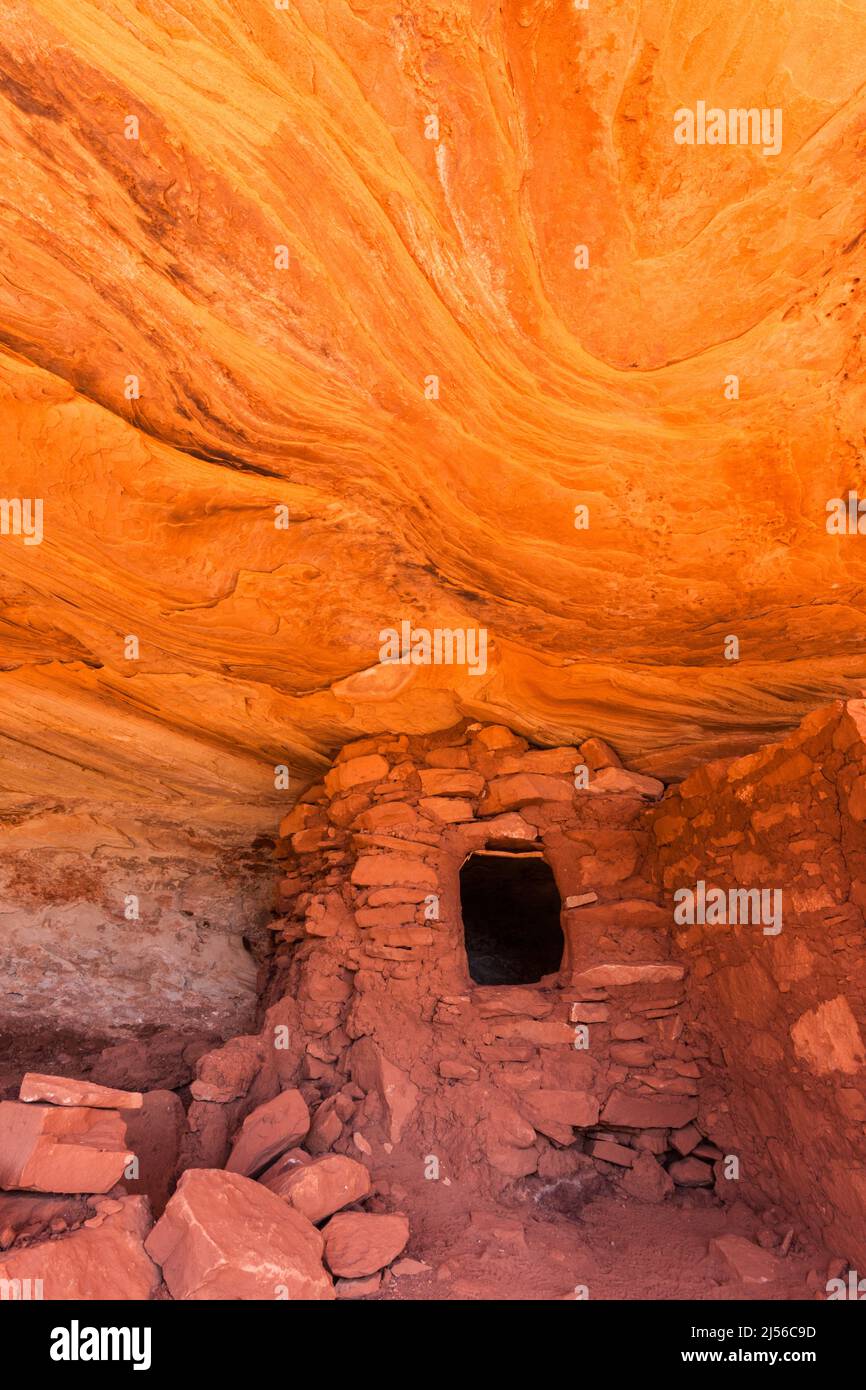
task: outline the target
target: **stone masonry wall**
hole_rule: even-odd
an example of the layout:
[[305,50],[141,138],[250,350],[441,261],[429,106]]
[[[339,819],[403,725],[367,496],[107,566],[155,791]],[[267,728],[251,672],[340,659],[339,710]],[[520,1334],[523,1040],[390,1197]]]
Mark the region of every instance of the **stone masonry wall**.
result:
[[[399,1170],[402,1180],[420,1179],[432,1155],[450,1180],[496,1189],[519,1178],[595,1180],[599,1170],[645,1189],[712,1184],[718,1154],[694,1128],[701,1061],[683,1037],[684,965],[670,960],[670,920],[645,863],[651,835],[639,816],[663,785],[624,770],[604,745],[534,750],[506,728],[465,724],[442,735],[364,739],[343,749],[323,783],[307,793],[280,826],[282,862],[274,971],[264,1029],[202,1059],[194,1086],[188,1163],[219,1166],[243,1116],[281,1089],[298,1084],[314,1116],[307,1148],[368,1156],[376,1171]],[[459,868],[473,849],[540,849],[553,871],[563,903],[564,956],[561,969],[532,987],[476,986],[469,977],[459,901]],[[588,785],[574,785],[577,767],[587,767]]]
[[808,716],[797,733],[748,757],[710,763],[687,778],[644,817],[655,838],[661,879],[668,896],[701,880],[710,888],[782,889],[783,918],[780,932],[765,932],[762,924],[682,924],[676,928],[676,957],[687,964],[694,982],[690,997],[695,1022],[716,1069],[701,1086],[701,1128],[727,1152],[734,1144],[742,1154],[741,1188],[757,1188],[800,1216],[834,1250],[866,1269],[866,1057],[861,1029],[866,1018],[866,828],[866,703],[852,700]]

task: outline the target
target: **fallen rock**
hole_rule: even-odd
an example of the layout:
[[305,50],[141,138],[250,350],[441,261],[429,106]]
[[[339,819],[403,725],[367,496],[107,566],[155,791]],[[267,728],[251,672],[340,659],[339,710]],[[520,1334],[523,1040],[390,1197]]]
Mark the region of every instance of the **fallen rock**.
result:
[[534,1145],[522,1147],[506,1143],[492,1135],[488,1135],[484,1142],[485,1154],[490,1165],[498,1172],[510,1178],[515,1179],[529,1176],[537,1171],[539,1155],[537,1149]]
[[47,1301],[137,1301],[150,1299],[161,1282],[159,1270],[145,1251],[145,1240],[151,1224],[147,1200],[139,1196],[127,1196],[108,1203],[110,1210],[104,1211],[98,1199],[93,1205],[103,1218],[97,1225],[84,1226],[62,1237],[12,1252],[0,1262],[0,1281],[30,1281],[31,1297],[40,1297]]
[[636,1154],[632,1166],[622,1179],[622,1187],[632,1197],[641,1202],[656,1204],[665,1200],[674,1190],[674,1181],[650,1151],[641,1151]]
[[516,749],[521,750],[526,747],[526,742],[505,725],[488,725],[478,729],[474,739],[490,752],[505,749]]
[[312,1118],[305,1145],[311,1154],[318,1155],[325,1153],[332,1149],[342,1134],[344,1123],[339,1112],[337,1096],[330,1096],[318,1106]]
[[210,1036],[192,1036],[170,1029],[162,1029],[147,1039],[130,1039],[109,1045],[99,1054],[92,1068],[91,1083],[133,1092],[155,1089],[174,1090],[190,1083],[199,1059],[218,1045],[218,1039]]
[[479,1134],[489,1161],[499,1171],[513,1177],[525,1176],[535,1171],[537,1166],[538,1154],[535,1147],[536,1135],[535,1129],[513,1105],[494,1096],[488,1102],[484,1119],[479,1127]]
[[19,1095],[20,1102],[44,1102],[56,1105],[123,1110],[135,1110],[143,1107],[142,1093],[119,1090],[73,1079],[36,1073],[26,1073],[22,1080]]
[[480,1245],[492,1252],[500,1253],[506,1247],[518,1254],[528,1252],[524,1220],[519,1217],[511,1216],[499,1210],[479,1210],[470,1212],[470,1218],[466,1233],[472,1248],[477,1250]]
[[378,1292],[381,1286],[382,1277],[380,1272],[363,1278],[355,1279],[338,1279],[334,1285],[337,1299],[353,1299],[366,1297]]
[[354,1159],[340,1155],[325,1155],[303,1165],[296,1165],[289,1171],[271,1178],[265,1173],[260,1180],[271,1190],[288,1202],[311,1222],[317,1224],[342,1208],[366,1197],[371,1191],[370,1176],[365,1166]]
[[230,1151],[230,1123],[231,1111],[222,1103],[192,1101],[186,1114],[187,1132],[183,1137],[179,1164],[180,1168],[195,1167],[223,1167]]
[[744,1283],[750,1285],[761,1285],[773,1282],[779,1277],[780,1267],[777,1257],[763,1249],[744,1237],[735,1235],[725,1235],[711,1239],[709,1246],[710,1252],[720,1255],[732,1272]]
[[0,1188],[53,1193],[105,1193],[121,1179],[134,1154],[126,1147],[126,1126],[118,1111],[68,1106],[55,1106],[11,1101],[0,1103]]
[[271,1190],[275,1190],[278,1185],[297,1171],[300,1166],[305,1166],[315,1160],[304,1149],[294,1148],[285,1152],[271,1165],[260,1174],[256,1180]]
[[234,1142],[226,1167],[228,1171],[254,1177],[284,1152],[297,1146],[306,1136],[310,1126],[309,1110],[299,1090],[287,1090],[257,1108],[244,1121],[240,1131]]
[[323,1242],[320,1233],[303,1215],[262,1185],[236,1173],[221,1170],[189,1169],[182,1175],[176,1191],[144,1244],[148,1253],[161,1267],[166,1284],[174,1299],[203,1300],[266,1300],[317,1301],[334,1299],[334,1287],[322,1264]]
[[419,1277],[423,1275],[432,1273],[432,1267],[427,1263],[409,1258],[403,1258],[395,1262],[391,1268],[391,1272],[396,1278],[407,1277]]
[[692,1187],[711,1186],[714,1180],[713,1170],[711,1166],[697,1158],[689,1156],[675,1161],[669,1165],[668,1172],[676,1184],[680,1186]]
[[353,1279],[373,1274],[392,1262],[404,1250],[409,1238],[409,1221],[404,1215],[380,1215],[365,1213],[344,1213],[334,1216],[324,1229],[325,1259],[328,1266],[336,1276]]

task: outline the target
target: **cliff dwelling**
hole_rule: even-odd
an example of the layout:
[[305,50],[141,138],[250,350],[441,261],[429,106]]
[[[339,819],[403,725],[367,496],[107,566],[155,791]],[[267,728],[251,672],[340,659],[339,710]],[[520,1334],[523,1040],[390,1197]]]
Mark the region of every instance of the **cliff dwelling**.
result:
[[[629,770],[603,739],[542,749],[505,726],[463,719],[444,732],[369,736],[348,744],[284,817],[262,866],[271,888],[261,922],[232,953],[198,935],[199,970],[220,1006],[197,1033],[171,973],[150,980],[148,1027],[115,1026],[104,1039],[76,1026],[8,1036],[0,1172],[4,1277],[25,1279],[44,1266],[47,1233],[69,1232],[50,1246],[65,1297],[96,1297],[101,1272],[79,1270],[74,1239],[95,1210],[134,1251],[123,1296],[152,1299],[163,1280],[172,1298],[257,1298],[265,1275],[237,1262],[285,1206],[323,1234],[323,1256],[301,1255],[287,1227],[281,1252],[291,1297],[511,1298],[516,1278],[553,1298],[567,1268],[577,1271],[572,1296],[620,1297],[641,1267],[645,1298],[812,1298],[825,1269],[837,1280],[863,1256],[864,1194],[849,1163],[863,1136],[863,956],[859,898],[866,852],[866,702],[848,700],[815,712],[792,734],[743,757],[712,760],[672,784]],[[784,882],[786,930],[763,926],[744,883]],[[201,1222],[214,1226],[224,1256],[204,1263],[190,1234]],[[726,887],[724,920],[706,910],[708,884]],[[661,1240],[673,1253],[647,1269],[644,1252]],[[691,881],[698,909],[685,914],[677,904]],[[238,1228],[225,1219],[226,1200],[247,1213]],[[258,962],[254,985],[244,993],[243,961]],[[612,1268],[601,1252],[621,1241],[624,1255]],[[93,986],[75,972],[67,999]],[[245,1183],[262,1206],[246,1209]]]
[[791,1305],[798,1326],[822,1303],[866,1295],[866,540],[858,532],[863,471],[863,120],[866,91],[866,6],[827,0],[816,46],[813,17],[800,4],[420,1],[15,0],[0,33],[0,136],[7,170],[0,286],[0,567],[0,1300],[148,1303],[327,1301]]

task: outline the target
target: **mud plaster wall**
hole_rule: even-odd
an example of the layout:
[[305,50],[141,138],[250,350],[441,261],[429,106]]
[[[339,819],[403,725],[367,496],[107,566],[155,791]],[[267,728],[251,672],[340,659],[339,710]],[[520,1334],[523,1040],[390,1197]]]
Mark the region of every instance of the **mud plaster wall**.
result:
[[[588,746],[536,750],[501,726],[462,725],[446,734],[362,740],[343,749],[321,786],[312,789],[284,820],[274,975],[263,1029],[203,1059],[193,1089],[187,1162],[220,1165],[241,1119],[255,1105],[297,1081],[314,1115],[307,1148],[370,1155],[379,1171],[398,1166],[420,1178],[428,1155],[437,1156],[443,1176],[493,1188],[532,1175],[559,1176],[593,1160],[622,1174],[640,1153],[677,1158],[669,1138],[696,1115],[700,1065],[681,1030],[684,966],[669,961],[670,921],[643,863],[651,838],[639,819],[647,798],[661,795],[662,785],[615,767],[591,766],[589,789],[575,789],[574,767],[593,760]],[[472,849],[507,844],[541,846],[555,876],[563,904],[564,957],[561,970],[532,987],[475,987],[468,974],[459,904],[459,868]],[[575,1048],[576,1028],[583,1026],[588,1045]]]
[[795,735],[745,758],[710,763],[680,784],[645,816],[653,831],[666,895],[704,879],[708,887],[777,887],[783,889],[783,926],[778,936],[765,935],[760,925],[677,926],[676,956],[687,963],[695,986],[690,995],[697,1026],[719,1068],[702,1086],[701,1123],[706,1133],[727,1151],[734,1141],[742,1153],[742,1186],[757,1186],[803,1218],[832,1247],[863,1267],[866,1260],[866,1060],[861,1032],[866,1014],[866,945],[863,913],[866,906],[866,705],[858,700],[809,715]]

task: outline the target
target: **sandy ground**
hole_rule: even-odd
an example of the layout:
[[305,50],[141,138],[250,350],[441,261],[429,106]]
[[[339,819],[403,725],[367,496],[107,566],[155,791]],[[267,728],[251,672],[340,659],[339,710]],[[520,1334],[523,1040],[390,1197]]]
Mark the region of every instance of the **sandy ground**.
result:
[[568,1193],[535,1182],[506,1205],[480,1204],[477,1193],[431,1181],[413,1192],[405,1205],[411,1216],[413,1235],[406,1255],[430,1264],[430,1273],[401,1277],[383,1286],[379,1299],[448,1300],[669,1299],[673,1300],[814,1299],[814,1289],[805,1282],[810,1269],[825,1271],[828,1257],[805,1238],[795,1237],[787,1256],[778,1260],[779,1279],[764,1285],[742,1282],[709,1246],[711,1238],[731,1233],[755,1240],[760,1231],[782,1232],[784,1220],[772,1228],[741,1201],[726,1207],[708,1193],[678,1195],[659,1205],[646,1204],[617,1193],[614,1187],[570,1212],[550,1208],[568,1205]]

